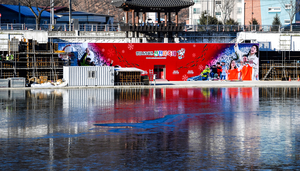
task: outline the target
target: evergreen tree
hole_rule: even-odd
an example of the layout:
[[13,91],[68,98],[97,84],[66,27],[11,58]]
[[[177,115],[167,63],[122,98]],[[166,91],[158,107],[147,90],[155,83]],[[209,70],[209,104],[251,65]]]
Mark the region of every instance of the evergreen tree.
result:
[[232,18],[228,19],[225,23],[225,25],[239,25],[239,23],[233,19]]
[[226,20],[224,29],[228,31],[238,31],[238,27],[239,23],[233,19],[232,18],[228,18],[230,19]]
[[207,25],[208,22],[208,25],[222,25],[222,22],[218,21],[219,20],[215,17],[209,16],[204,16],[208,13],[205,11],[201,14],[200,21],[199,25]]
[[276,14],[273,20],[272,25],[271,31],[278,31],[280,26],[281,26],[280,18],[279,17],[277,13]]
[[255,31],[259,30],[259,24],[256,18],[253,18],[252,21],[249,21],[249,24],[252,25],[252,30],[257,30]]
[[259,24],[256,18],[253,18],[251,22],[250,20],[249,23],[251,25],[259,25]]
[[[207,30],[213,31],[215,30],[216,31],[218,26],[216,25],[222,25],[222,22],[218,21],[219,20],[215,17],[211,16],[206,16],[207,12],[205,10],[201,15],[201,17],[199,19],[199,25],[202,27],[199,27],[198,31],[209,31]],[[207,25],[209,26],[206,26]]]

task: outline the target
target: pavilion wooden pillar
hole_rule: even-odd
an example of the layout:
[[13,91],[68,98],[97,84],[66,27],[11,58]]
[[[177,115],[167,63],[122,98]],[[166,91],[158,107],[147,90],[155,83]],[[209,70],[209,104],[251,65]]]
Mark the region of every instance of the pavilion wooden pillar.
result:
[[143,12],[143,22],[145,26],[146,24],[146,14],[147,13]]
[[125,14],[125,23],[128,24],[128,11],[126,11]]
[[[160,12],[157,12],[157,16],[158,16],[158,25],[156,27],[161,27],[161,16],[160,16]],[[157,40],[160,38],[160,32],[157,32]],[[157,21],[154,21],[154,23]],[[156,19],[155,20],[156,20]]]
[[135,17],[136,21],[136,24],[138,27],[139,23],[139,12],[136,12],[136,19]]
[[178,25],[178,11],[176,11],[175,17],[175,21],[177,27]]
[[[176,11],[175,14],[175,19],[176,27],[178,27],[178,11]],[[178,38],[178,32],[175,32],[175,38]]]
[[165,18],[164,16],[165,22],[165,26],[167,26],[167,12],[165,12]]
[[[165,22],[165,27],[167,27],[167,17],[168,13],[166,11],[165,14],[165,18],[164,16]],[[164,38],[167,38],[167,32],[164,32]]]
[[132,25],[135,25],[135,11],[134,10],[130,11],[132,12]]
[[[136,12],[136,27],[137,25],[136,29],[140,28],[139,27],[139,12]],[[138,39],[139,35],[139,33],[137,30],[136,32],[136,36]]]
[[[125,11],[125,26],[128,26],[128,11]],[[125,31],[126,37],[127,39],[128,37],[128,31]]]
[[[160,12],[158,12],[158,23],[161,23],[160,17],[161,19],[160,15]],[[154,20],[154,22],[155,22],[155,21]]]
[[[143,27],[146,27],[146,14],[147,13],[143,12]],[[146,37],[146,34],[144,33],[143,37]]]
[[133,28],[132,35],[133,39],[135,36],[135,31],[134,33],[135,25],[135,12],[136,11],[132,10],[132,30]]
[[[170,24],[168,25],[172,25],[171,18],[171,12],[169,12],[168,18],[168,22],[166,22]],[[168,32],[168,36],[171,38],[173,34],[172,32]],[[166,29],[170,28],[172,27],[169,27]]]

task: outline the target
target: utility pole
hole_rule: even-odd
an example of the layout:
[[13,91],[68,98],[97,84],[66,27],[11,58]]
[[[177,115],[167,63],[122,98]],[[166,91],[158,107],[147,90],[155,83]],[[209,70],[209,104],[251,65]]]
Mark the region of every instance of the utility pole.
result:
[[21,23],[21,9],[20,0],[19,1],[19,5],[18,3],[19,7],[19,23]]
[[72,31],[71,25],[72,21],[72,4],[71,6],[72,0],[69,0],[69,31]]
[[55,24],[54,21],[54,0],[52,0],[51,5],[51,24],[54,25]]

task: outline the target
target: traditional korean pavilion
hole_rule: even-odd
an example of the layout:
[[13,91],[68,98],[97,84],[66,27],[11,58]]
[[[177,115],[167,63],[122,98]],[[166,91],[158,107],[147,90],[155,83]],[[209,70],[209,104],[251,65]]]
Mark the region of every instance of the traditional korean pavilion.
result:
[[[111,4],[115,6],[124,10],[125,14],[125,24],[121,26],[121,30],[126,31],[128,38],[128,31],[133,32],[133,36],[139,36],[139,32],[145,33],[148,32],[157,32],[159,36],[161,31],[166,39],[169,33],[169,37],[174,33],[176,38],[176,32],[183,31],[183,25],[178,24],[178,13],[181,9],[186,8],[194,4],[193,0],[112,0]],[[157,13],[158,23],[154,25],[147,24],[146,19],[146,12],[153,12]],[[175,23],[171,23],[171,17],[172,13],[175,14]],[[130,24],[128,21],[128,13],[131,13],[132,17],[132,21]],[[161,13],[164,13],[164,23],[161,23]],[[142,13],[142,20],[139,19],[140,13]],[[143,23],[139,23],[140,20]]]

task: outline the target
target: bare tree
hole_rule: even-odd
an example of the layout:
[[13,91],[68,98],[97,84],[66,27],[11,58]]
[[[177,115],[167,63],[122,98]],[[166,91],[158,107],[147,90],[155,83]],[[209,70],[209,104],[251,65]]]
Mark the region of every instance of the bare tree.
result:
[[230,19],[230,16],[233,11],[234,7],[236,3],[236,0],[222,0],[221,3],[222,4],[217,4],[217,7],[220,11],[222,15],[222,20],[223,24],[226,23],[227,20]]
[[280,3],[283,8],[285,9],[289,16],[290,20],[290,31],[292,31],[292,23],[296,14],[300,11],[300,2],[297,0],[279,0]]
[[[51,4],[50,5],[50,0],[23,0],[19,2],[23,5],[29,7],[36,19],[36,29],[38,30],[40,25],[41,17],[42,13],[48,8],[49,8]],[[64,0],[53,0],[53,6],[64,3]]]

